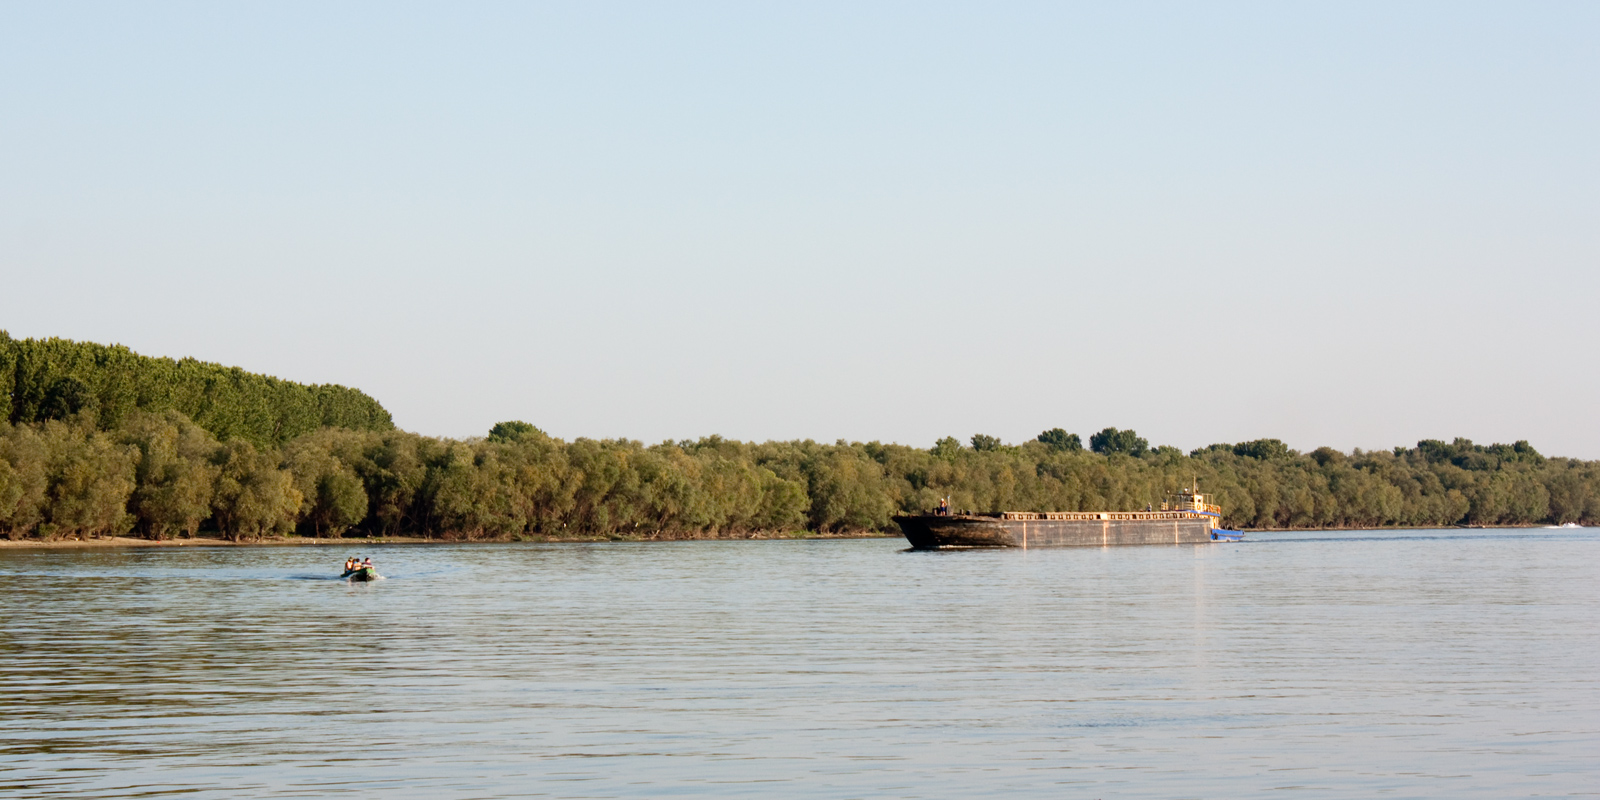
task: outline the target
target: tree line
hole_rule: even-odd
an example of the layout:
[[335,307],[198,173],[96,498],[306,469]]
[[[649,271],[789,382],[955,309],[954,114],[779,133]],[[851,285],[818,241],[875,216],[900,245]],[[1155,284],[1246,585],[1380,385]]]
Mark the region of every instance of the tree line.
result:
[[281,447],[296,437],[329,426],[365,430],[392,430],[391,415],[373,398],[355,389],[336,385],[305,385],[190,358],[178,360],[140,356],[125,347],[58,339],[14,339],[0,330],[0,417],[13,425],[88,415],[100,429],[116,429],[136,411],[159,412],[173,409],[223,440],[242,439],[257,447]]
[[1484,446],[1463,439],[1349,454],[1323,447],[1302,455],[1276,439],[1213,445],[1186,453],[1112,427],[1082,438],[1057,427],[1017,446],[985,434],[940,439],[930,450],[875,442],[741,442],[712,437],[651,445],[629,440],[557,439],[524,422],[500,422],[481,439],[449,440],[398,431],[378,401],[354,389],[330,385],[307,386],[205,362],[142,357],[125,348],[58,339],[14,340],[0,330],[0,533],[14,538],[128,534],[159,538],[210,531],[235,539],[282,535],[401,535],[450,538],[693,537],[761,531],[894,531],[893,516],[931,509],[946,497],[956,509],[1062,511],[1152,508],[1195,479],[1224,509],[1224,525],[1243,528],[1283,528],[1600,523],[1600,462],[1544,457],[1525,441]]
[[13,538],[131,534],[157,539],[213,531],[233,540],[285,535],[399,535],[463,539],[616,538],[691,538],[755,532],[895,532],[894,515],[931,509],[945,496],[957,510],[1143,510],[1196,480],[1224,508],[1224,526],[1242,528],[1286,528],[1600,523],[1600,462],[1544,457],[1525,442],[1482,446],[1464,439],[1368,452],[1321,448],[1302,454],[1273,439],[1210,446],[1185,453],[1110,427],[1083,441],[1057,428],[1015,446],[986,435],[943,439],[928,449],[874,442],[741,442],[715,437],[647,445],[631,440],[558,439],[525,422],[498,423],[483,439],[451,440],[388,429],[319,426],[275,445],[212,430],[173,407],[152,412],[135,408],[108,423],[91,409],[51,419],[0,424],[0,531]]

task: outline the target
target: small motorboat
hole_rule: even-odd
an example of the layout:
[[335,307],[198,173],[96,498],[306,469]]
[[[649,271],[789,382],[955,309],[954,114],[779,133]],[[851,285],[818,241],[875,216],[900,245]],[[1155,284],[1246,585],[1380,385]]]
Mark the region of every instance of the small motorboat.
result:
[[1230,541],[1235,542],[1244,540],[1244,534],[1239,531],[1216,528],[1211,531],[1211,539],[1217,541]]
[[374,567],[358,567],[358,568],[346,571],[339,577],[355,581],[369,581],[374,580],[380,577]]

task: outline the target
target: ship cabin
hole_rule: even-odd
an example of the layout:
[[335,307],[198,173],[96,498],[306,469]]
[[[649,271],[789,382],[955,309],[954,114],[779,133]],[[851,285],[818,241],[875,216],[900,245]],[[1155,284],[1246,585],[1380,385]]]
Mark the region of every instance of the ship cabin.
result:
[[1187,511],[1214,514],[1220,516],[1222,511],[1220,506],[1207,502],[1208,496],[1193,489],[1181,489],[1174,501],[1162,504],[1162,511]]

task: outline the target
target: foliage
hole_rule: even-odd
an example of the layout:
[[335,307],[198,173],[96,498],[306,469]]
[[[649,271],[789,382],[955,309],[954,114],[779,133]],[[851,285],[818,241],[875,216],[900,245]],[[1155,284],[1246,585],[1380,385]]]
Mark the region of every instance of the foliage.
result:
[[1113,427],[1108,427],[1090,437],[1091,451],[1100,454],[1123,454],[1139,456],[1147,450],[1148,442],[1139,436],[1132,430],[1119,430]]
[[369,500],[360,476],[334,453],[340,434],[336,429],[325,429],[292,441],[285,450],[284,465],[291,476],[294,487],[303,499],[298,511],[297,525],[302,532],[317,536],[338,536],[358,524],[367,516]]
[[[1492,471],[1506,464],[1543,464],[1544,458],[1525,440],[1520,440],[1511,445],[1497,444],[1486,446],[1474,445],[1469,439],[1457,438],[1450,445],[1438,440],[1424,440],[1419,442],[1415,451],[1430,463],[1450,463],[1465,469],[1481,471]],[[1396,455],[1404,455],[1408,452],[1397,448]]]
[[1316,449],[1303,456],[1275,439],[1208,446],[1186,455],[1169,446],[1150,449],[1133,432],[1108,429],[1092,438],[1099,451],[1070,448],[1071,434],[1010,446],[945,438],[930,450],[876,442],[737,442],[715,436],[653,445],[623,439],[562,441],[524,424],[502,423],[485,439],[447,440],[398,431],[325,427],[299,435],[281,447],[255,445],[241,436],[221,440],[177,410],[130,411],[106,431],[90,407],[64,419],[0,425],[0,535],[45,538],[138,534],[149,537],[192,536],[206,529],[234,539],[287,535],[407,535],[459,539],[547,537],[679,538],[761,531],[893,531],[895,514],[930,510],[945,496],[956,509],[1064,511],[1140,509],[1158,505],[1194,479],[1224,509],[1226,527],[1277,528],[1600,523],[1600,463],[1542,456],[1525,443],[1479,446],[1465,440],[1375,452]]
[[1232,452],[1239,456],[1261,460],[1287,457],[1293,453],[1285,443],[1277,439],[1260,439],[1252,441],[1241,443],[1232,446]]
[[517,442],[529,437],[542,437],[547,436],[543,431],[529,423],[521,421],[507,421],[496,423],[490,430],[486,439],[492,442],[509,443]]
[[1069,433],[1060,428],[1054,428],[1040,433],[1036,440],[1055,451],[1075,452],[1083,450],[1081,438],[1075,433]]
[[129,531],[135,522],[127,508],[134,489],[137,453],[77,418],[67,421],[52,421],[32,426],[0,425],[0,524],[11,537],[30,534],[47,539],[75,536],[117,535]]
[[373,430],[392,429],[392,419],[377,401],[355,389],[332,385],[304,385],[192,359],[177,360],[139,356],[124,346],[76,342],[59,338],[15,340],[0,330],[0,417],[14,425],[72,418],[87,419],[102,430],[118,429],[135,412],[177,411],[220,439],[242,438],[259,447],[280,447],[294,438],[326,426]]
[[219,446],[208,433],[174,410],[161,413],[138,412],[129,416],[117,434],[118,440],[137,449],[138,456],[135,472],[136,487],[129,504],[138,528],[147,536],[159,540],[178,530],[192,537],[210,514],[214,487],[220,471],[212,462]]
[[982,434],[975,434],[970,441],[973,450],[981,452],[990,452],[1000,449],[1002,442],[998,437]]
[[247,440],[235,439],[218,449],[213,457],[213,462],[219,469],[212,501],[212,510],[217,527],[224,536],[235,541],[247,538],[256,538],[271,534],[286,534],[292,530],[293,521],[301,506],[303,497],[294,487],[291,473],[280,468],[275,454],[258,452]]

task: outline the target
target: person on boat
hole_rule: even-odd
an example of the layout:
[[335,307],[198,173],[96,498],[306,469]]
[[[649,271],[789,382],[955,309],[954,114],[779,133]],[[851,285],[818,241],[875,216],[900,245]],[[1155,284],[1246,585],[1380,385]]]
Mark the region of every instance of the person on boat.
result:
[[355,568],[357,564],[357,560],[354,556],[347,559],[344,565],[344,572],[347,573],[352,572]]
[[947,498],[941,498],[939,504],[937,511],[937,515],[945,516],[949,515],[950,511],[948,500]]
[[374,569],[372,559],[368,556],[360,565],[360,569]]

